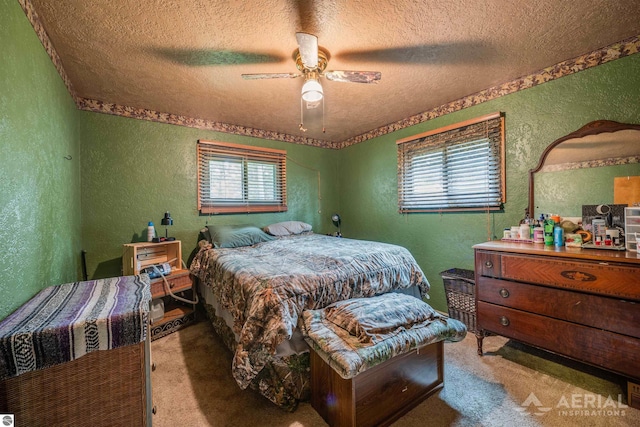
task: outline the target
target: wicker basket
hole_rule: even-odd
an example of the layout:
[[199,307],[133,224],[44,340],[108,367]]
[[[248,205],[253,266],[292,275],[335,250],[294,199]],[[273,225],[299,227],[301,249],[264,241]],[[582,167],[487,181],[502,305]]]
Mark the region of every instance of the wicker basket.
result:
[[475,289],[474,271],[454,268],[440,273],[443,279],[448,308],[449,317],[462,321],[470,332],[477,333],[476,324]]

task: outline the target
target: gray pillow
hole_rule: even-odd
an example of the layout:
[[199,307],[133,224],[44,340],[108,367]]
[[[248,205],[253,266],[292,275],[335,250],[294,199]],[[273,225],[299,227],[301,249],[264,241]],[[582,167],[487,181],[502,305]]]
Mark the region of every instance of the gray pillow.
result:
[[282,236],[294,234],[299,234],[304,232],[308,232],[312,230],[312,225],[299,221],[286,221],[283,222],[272,224],[268,226],[264,227],[264,231],[272,235],[277,236]]
[[270,236],[255,226],[232,226],[224,225],[213,226],[209,225],[207,227],[211,236],[211,242],[215,248],[233,248],[253,245],[259,243],[274,240],[274,237]]

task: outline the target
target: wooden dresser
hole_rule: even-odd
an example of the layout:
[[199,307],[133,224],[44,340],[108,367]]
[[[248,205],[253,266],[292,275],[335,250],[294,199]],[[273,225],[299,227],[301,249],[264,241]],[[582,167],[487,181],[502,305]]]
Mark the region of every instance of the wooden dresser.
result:
[[[640,261],[635,252],[571,248],[559,248],[537,245],[494,241],[475,245],[475,266],[477,321],[479,330],[497,334],[635,379],[640,379]],[[482,333],[478,339],[478,353],[482,355]]]

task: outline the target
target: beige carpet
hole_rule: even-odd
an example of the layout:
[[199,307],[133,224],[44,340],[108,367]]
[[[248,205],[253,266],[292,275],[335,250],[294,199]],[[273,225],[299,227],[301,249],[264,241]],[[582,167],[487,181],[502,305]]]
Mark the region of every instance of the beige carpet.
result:
[[[640,410],[626,407],[626,384],[621,378],[587,367],[574,368],[567,361],[496,336],[485,338],[483,358],[476,355],[476,338],[470,334],[463,342],[445,344],[445,388],[429,398],[393,425],[398,427],[455,426],[640,426]],[[290,427],[327,425],[308,403],[302,403],[294,413],[284,412],[253,391],[240,389],[230,375],[231,354],[217,337],[208,322],[204,321],[152,342],[152,360],[158,367],[152,375],[153,400],[158,412],[153,419],[154,427],[195,426],[285,426]],[[528,398],[530,405],[522,406]]]

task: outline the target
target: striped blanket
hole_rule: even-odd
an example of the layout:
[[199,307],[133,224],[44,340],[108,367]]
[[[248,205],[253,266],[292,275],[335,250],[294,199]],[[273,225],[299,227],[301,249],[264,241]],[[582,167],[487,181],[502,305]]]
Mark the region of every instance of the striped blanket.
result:
[[146,339],[149,313],[150,281],[148,275],[138,275],[64,284],[45,288],[16,311],[0,322],[0,379],[16,376],[31,371],[74,360],[90,352],[117,348],[138,343]]

